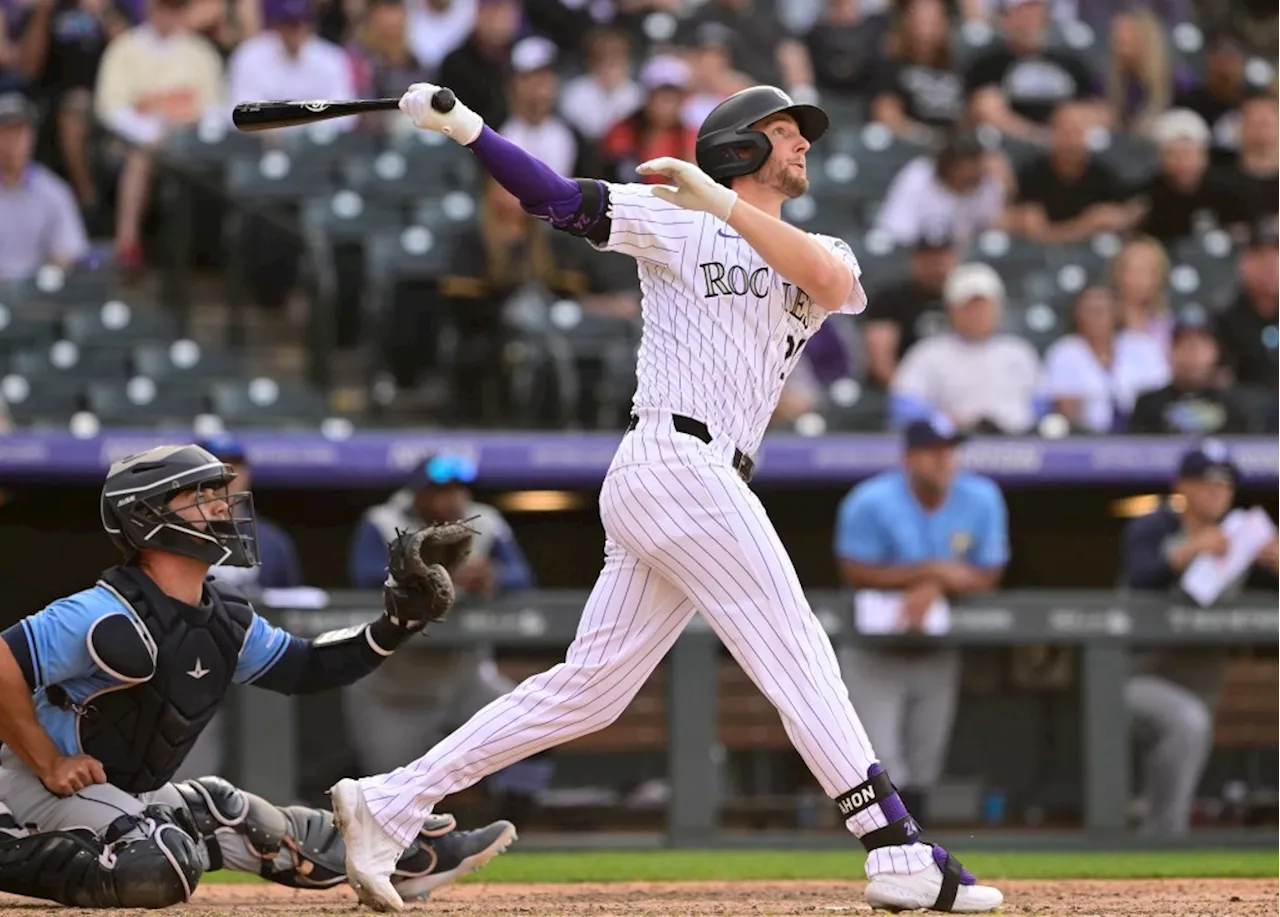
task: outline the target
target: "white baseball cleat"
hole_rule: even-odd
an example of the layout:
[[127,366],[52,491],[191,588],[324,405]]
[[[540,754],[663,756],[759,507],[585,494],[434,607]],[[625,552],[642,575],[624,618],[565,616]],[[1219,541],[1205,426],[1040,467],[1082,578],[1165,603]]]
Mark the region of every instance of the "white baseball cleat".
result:
[[994,887],[977,884],[976,879],[941,847],[934,845],[934,863],[926,870],[909,875],[881,874],[870,878],[863,897],[872,907],[893,911],[928,910],[947,913],[987,913],[1003,905],[1003,894]]
[[362,903],[377,911],[402,911],[405,905],[391,882],[391,876],[404,849],[397,841],[387,835],[373,818],[356,781],[344,778],[329,789],[335,822],[343,836],[346,850],[345,862],[347,879]]

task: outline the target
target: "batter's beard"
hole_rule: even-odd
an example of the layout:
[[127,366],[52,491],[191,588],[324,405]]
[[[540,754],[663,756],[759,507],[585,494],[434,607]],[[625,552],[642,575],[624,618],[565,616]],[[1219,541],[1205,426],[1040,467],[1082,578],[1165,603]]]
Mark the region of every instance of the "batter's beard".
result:
[[795,199],[807,193],[809,186],[807,175],[794,173],[788,166],[781,164],[777,161],[771,160],[756,174],[757,181],[764,185],[780,192],[788,199]]

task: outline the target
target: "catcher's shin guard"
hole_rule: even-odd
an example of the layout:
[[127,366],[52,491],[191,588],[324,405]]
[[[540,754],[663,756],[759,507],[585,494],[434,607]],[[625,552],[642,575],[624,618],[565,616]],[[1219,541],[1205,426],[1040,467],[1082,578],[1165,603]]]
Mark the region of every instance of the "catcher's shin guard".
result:
[[[141,817],[123,816],[99,836],[87,830],[59,831],[28,835],[12,830],[0,830],[0,891],[58,902],[65,905],[84,908],[163,908],[189,900],[204,872],[196,841],[191,838],[180,814],[164,807],[152,806]],[[139,833],[143,836],[120,840],[122,836]]]
[[[205,777],[174,784],[188,806],[209,852],[210,870],[226,868],[256,873],[275,883],[295,888],[316,889],[329,888],[346,882],[344,844],[330,811],[301,806],[277,807],[258,796],[239,789],[220,777]],[[424,826],[419,841],[403,854],[393,880],[422,876],[434,867],[437,859],[430,849],[434,839],[449,834],[457,825],[451,815],[432,816]]]

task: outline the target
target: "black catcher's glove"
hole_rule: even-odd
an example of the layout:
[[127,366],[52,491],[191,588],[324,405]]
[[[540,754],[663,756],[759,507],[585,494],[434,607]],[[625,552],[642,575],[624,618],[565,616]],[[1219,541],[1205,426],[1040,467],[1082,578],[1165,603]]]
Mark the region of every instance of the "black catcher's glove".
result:
[[431,525],[413,532],[396,531],[396,538],[389,543],[389,576],[383,588],[384,608],[392,624],[411,633],[422,630],[428,622],[441,620],[451,607],[455,596],[451,576],[469,557],[476,531],[467,524],[467,520]]

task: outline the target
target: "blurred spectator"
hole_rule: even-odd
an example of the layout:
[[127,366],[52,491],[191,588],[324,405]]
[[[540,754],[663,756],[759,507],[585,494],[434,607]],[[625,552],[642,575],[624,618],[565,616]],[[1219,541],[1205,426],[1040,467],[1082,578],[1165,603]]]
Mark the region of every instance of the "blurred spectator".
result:
[[1204,30],[1212,32],[1225,31],[1234,34],[1249,54],[1261,56],[1266,61],[1274,62],[1280,54],[1280,44],[1278,40],[1277,5],[1269,0],[1192,0],[1198,12],[1197,19]]
[[1048,5],[1046,0],[1003,0],[1001,27],[1005,42],[975,59],[964,75],[971,119],[993,125],[1007,135],[1027,140],[1043,140],[1046,133],[1044,128],[1057,105],[1070,100],[1091,100],[1087,109],[1090,123],[1105,124],[1111,121],[1111,115],[1106,105],[1097,101],[1097,79],[1084,58],[1070,49],[1048,47]]
[[[367,0],[364,16],[348,49],[355,71],[353,80],[356,96],[363,98],[389,98],[401,96],[412,83],[428,81],[428,71],[408,46],[404,0]],[[389,112],[383,120],[395,125],[404,125],[408,120],[396,112]]]
[[1138,236],[1128,240],[1110,264],[1110,286],[1116,303],[1121,325],[1125,330],[1150,337],[1165,353],[1168,349],[1173,322],[1167,299],[1167,284],[1170,267],[1168,258],[1160,243],[1149,237]]
[[[190,0],[187,12],[187,24],[192,31],[208,39],[217,49],[225,60],[243,40],[259,33],[262,27],[261,0]],[[126,3],[130,0],[116,0]]]
[[942,296],[946,279],[959,262],[954,243],[948,235],[926,233],[917,237],[912,245],[909,262],[910,278],[872,295],[860,322],[866,351],[868,383],[879,389],[888,389],[902,356],[921,339],[946,326],[946,309]]
[[587,141],[598,142],[612,127],[635,113],[644,103],[644,90],[632,77],[630,41],[626,33],[614,30],[599,30],[587,39],[587,71],[567,82],[562,93],[559,108],[561,114]]
[[[231,104],[258,99],[309,99],[346,100],[356,98],[351,62],[341,48],[316,34],[316,8],[312,0],[264,0],[263,19],[266,30],[244,41],[231,56],[228,65],[228,100]],[[351,130],[359,123],[357,118],[342,118],[325,122],[337,130]]]
[[1179,24],[1194,21],[1192,7],[1194,0],[1053,0],[1053,19],[1061,25],[1078,22],[1089,26],[1096,37],[1106,36],[1115,17],[1127,11],[1150,12],[1165,29],[1170,29]]
[[512,49],[509,117],[498,128],[499,133],[533,155],[561,175],[590,174],[585,170],[577,170],[580,150],[579,142],[573,131],[556,113],[559,85],[556,47],[548,40],[535,35],[519,41]]
[[998,154],[987,153],[973,133],[960,132],[951,135],[936,156],[919,156],[907,163],[892,179],[877,217],[877,226],[890,234],[899,245],[910,246],[924,233],[945,234],[962,246],[1001,217],[1007,189],[1008,168]]
[[599,144],[604,179],[617,182],[661,182],[666,180],[663,175],[636,175],[635,168],[641,163],[654,158],[668,156],[694,162],[697,132],[684,124],[681,115],[687,96],[690,75],[688,65],[675,56],[659,55],[649,59],[642,70],[641,81],[647,94],[640,109],[611,128]]
[[1210,139],[1208,127],[1200,116],[1186,109],[1172,109],[1156,120],[1151,136],[1160,149],[1160,173],[1136,190],[1136,198],[1145,210],[1137,228],[1166,244],[1215,227],[1228,228],[1248,220],[1251,209],[1241,181],[1237,178],[1209,167],[1208,148]]
[[408,17],[407,27],[409,44],[416,59],[434,75],[448,55],[462,45],[471,33],[476,21],[479,0],[407,0],[406,5]]
[[[277,523],[257,511],[252,532],[244,533],[253,538],[259,562],[256,568],[216,566],[210,570],[209,577],[242,589],[284,589],[302,586],[304,581],[297,550],[293,540]],[[222,433],[202,440],[197,443],[221,461],[231,466],[237,477],[228,485],[228,494],[251,491],[253,486],[252,475],[245,448],[239,440],[230,434]]]
[[824,16],[807,32],[806,44],[819,90],[850,96],[867,94],[877,79],[876,67],[882,42],[889,28],[889,16],[867,8],[872,5],[866,0],[826,0]]
[[58,158],[82,208],[88,213],[97,206],[97,192],[90,165],[89,137],[92,124],[93,90],[101,58],[109,41],[127,29],[130,23],[124,10],[111,0],[35,0],[28,4],[18,23],[21,37],[17,50],[16,65],[34,93],[54,115]]
[[52,171],[31,160],[35,139],[35,110],[29,100],[19,92],[0,94],[0,281],[18,281],[30,278],[44,264],[54,264],[69,267],[86,255],[90,249],[85,229],[71,188]]
[[1076,299],[1074,311],[1075,332],[1058,339],[1046,350],[1040,391],[1052,409],[1067,418],[1076,429],[1094,433],[1105,433],[1123,427],[1140,392],[1162,388],[1169,381],[1170,370],[1163,348],[1150,337],[1120,328],[1118,313],[1110,291],[1103,287],[1088,287]]
[[1110,31],[1110,59],[1106,82],[1106,99],[1115,116],[1114,128],[1146,134],[1157,117],[1169,107],[1174,86],[1167,28],[1150,9],[1133,8],[1119,12],[1112,21]]
[[1246,63],[1247,55],[1240,42],[1228,33],[1220,32],[1206,38],[1203,78],[1201,84],[1180,92],[1175,96],[1173,104],[1176,108],[1188,109],[1199,115],[1210,129],[1212,157],[1215,165],[1225,165],[1234,160],[1239,144],[1239,108],[1247,92]]
[[1277,349],[1280,344],[1280,333],[1277,329],[1277,311],[1280,292],[1280,260],[1277,256],[1277,224],[1275,216],[1257,222],[1253,227],[1248,248],[1240,255],[1238,265],[1240,284],[1239,294],[1221,316],[1218,325],[1223,362],[1231,370],[1234,380],[1241,384],[1274,390],[1278,388]]
[[706,22],[693,31],[692,39],[685,55],[691,70],[691,90],[683,111],[684,123],[696,132],[712,109],[730,95],[754,84],[749,76],[734,69],[732,52],[733,32],[717,22]]
[[[95,88],[94,109],[99,121],[128,144],[117,186],[115,247],[118,259],[127,273],[136,273],[144,267],[140,234],[150,197],[152,177],[152,152],[173,131],[187,128],[223,107],[223,63],[209,42],[191,32],[186,24],[187,0],[147,0],[147,21],[113,38],[103,55]],[[257,95],[252,98],[315,98],[324,96]]]
[[512,50],[521,22],[521,6],[519,0],[478,0],[473,31],[467,41],[448,54],[440,65],[440,84],[465,93],[467,105],[490,125],[500,125],[507,119],[508,105],[507,96]]
[[8,406],[1,394],[0,397],[0,436],[12,432],[14,427]]
[[1246,198],[1253,206],[1253,213],[1261,215],[1276,214],[1280,197],[1280,122],[1275,95],[1257,94],[1246,99],[1241,105],[1240,144],[1235,165],[1242,176]]
[[[1213,744],[1213,712],[1224,681],[1229,649],[1202,646],[1190,649],[1168,649],[1137,655],[1134,674],[1126,685],[1125,700],[1139,737],[1146,747],[1140,772],[1139,797],[1143,834],[1185,835],[1190,825],[1192,804]],[[1174,486],[1174,499],[1150,514],[1133,520],[1124,531],[1121,562],[1123,586],[1188,601],[1179,586],[1183,573],[1200,556],[1222,557],[1231,544],[1222,524],[1233,504],[1240,473],[1221,444],[1209,439],[1183,455]],[[1245,585],[1276,590],[1277,544],[1275,538],[1258,553],[1253,566],[1222,590],[1217,603],[1235,597]]]
[[1035,398],[1040,371],[1038,354],[1026,339],[999,331],[1005,297],[1004,286],[997,273],[988,264],[970,263],[957,267],[946,280],[943,298],[948,307],[951,330],[920,340],[904,356],[891,385],[891,416],[896,423],[939,411],[961,430],[1019,434],[1029,431],[1037,420]]
[[807,97],[814,93],[814,73],[808,50],[798,39],[788,34],[772,10],[772,4],[758,3],[753,0],[706,0],[689,18],[687,28],[695,31],[703,24],[714,23],[730,29],[733,66],[749,75],[754,82],[782,87],[798,101],[812,101]]
[[[426,643],[412,646],[387,660],[375,673],[343,691],[343,704],[361,768],[370,772],[391,767],[435,743],[514,685],[498,672],[490,645],[446,650]],[[406,484],[387,501],[366,511],[352,540],[350,562],[351,586],[362,589],[380,589],[387,575],[387,544],[398,530],[413,530],[435,522],[466,520],[477,532],[469,560],[452,576],[459,604],[450,614],[464,616],[466,603],[534,587],[533,575],[505,519],[494,507],[473,501],[470,486],[477,478],[476,463],[465,456],[445,453],[429,456],[416,467]]]
[[951,128],[964,114],[964,85],[960,75],[951,69],[950,50],[951,38],[944,0],[909,0],[903,6],[888,37],[889,56],[877,64],[873,88],[872,117],[888,126],[898,135],[918,143],[930,145],[941,139],[939,129]]
[[[860,592],[854,602],[860,630],[915,634],[945,632],[949,599],[997,588],[1009,559],[1007,510],[999,487],[989,478],[958,470],[956,449],[962,439],[945,420],[914,420],[905,430],[902,468],[879,473],[855,487],[839,506],[835,546],[841,581]],[[841,651],[841,669],[869,738],[912,814],[926,819],[925,794],[943,775],[960,684],[961,651],[925,645],[886,649],[846,647]],[[897,620],[872,623],[868,604],[896,603]]]
[[1140,394],[1135,405],[1130,427],[1133,433],[1195,435],[1240,434],[1248,433],[1248,420],[1232,391],[1219,383],[1219,349],[1211,316],[1198,309],[1187,309],[1174,324],[1170,357],[1171,381],[1166,387]]
[[1126,195],[1121,182],[1110,166],[1090,153],[1087,141],[1088,115],[1083,105],[1067,103],[1058,106],[1050,119],[1049,150],[1023,167],[1017,175],[1018,192],[1007,221],[1012,230],[1039,242],[1057,244],[1076,242],[1102,232],[1120,232],[1132,225],[1140,216],[1140,205],[1125,202]]

